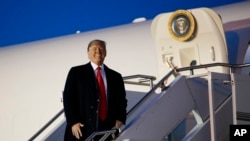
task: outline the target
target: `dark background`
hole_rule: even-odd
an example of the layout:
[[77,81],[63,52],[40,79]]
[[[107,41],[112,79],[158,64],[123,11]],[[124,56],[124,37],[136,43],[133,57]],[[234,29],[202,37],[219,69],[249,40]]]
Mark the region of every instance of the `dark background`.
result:
[[82,32],[97,29],[131,23],[135,18],[144,17],[149,20],[154,18],[157,14],[181,9],[187,9],[199,7],[213,7],[236,2],[242,1],[244,0],[167,0],[0,0],[0,47],[3,47],[16,44],[33,41],[65,35],[74,34],[78,31]]

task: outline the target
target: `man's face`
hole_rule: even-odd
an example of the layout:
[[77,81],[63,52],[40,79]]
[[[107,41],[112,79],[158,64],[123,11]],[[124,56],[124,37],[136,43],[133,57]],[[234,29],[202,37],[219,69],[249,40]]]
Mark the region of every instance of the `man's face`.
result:
[[99,65],[103,64],[104,60],[106,56],[106,51],[105,47],[103,47],[98,44],[95,44],[91,45],[88,51],[88,56],[90,60],[91,61],[97,65],[99,66]]

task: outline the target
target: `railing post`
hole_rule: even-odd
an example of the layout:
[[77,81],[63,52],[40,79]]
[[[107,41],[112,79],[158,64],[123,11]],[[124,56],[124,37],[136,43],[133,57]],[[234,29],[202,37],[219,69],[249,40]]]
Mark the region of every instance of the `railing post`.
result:
[[233,124],[236,125],[237,125],[237,111],[236,104],[237,106],[236,97],[236,89],[235,82],[235,78],[232,72],[230,75],[231,76],[231,80],[232,92],[232,104],[233,118]]
[[210,127],[211,141],[216,141],[216,134],[215,119],[214,103],[213,93],[213,89],[212,78],[213,80],[211,73],[208,73],[208,89],[209,105],[210,121]]

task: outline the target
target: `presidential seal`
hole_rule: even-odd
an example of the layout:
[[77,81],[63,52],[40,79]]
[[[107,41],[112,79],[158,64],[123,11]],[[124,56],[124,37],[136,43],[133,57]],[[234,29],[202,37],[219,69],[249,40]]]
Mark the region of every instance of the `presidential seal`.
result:
[[191,39],[192,38],[193,38],[196,26],[195,24],[195,20],[193,16],[189,11],[183,10],[176,10],[170,17],[168,23],[168,29],[171,36],[173,38],[179,41],[186,41]]

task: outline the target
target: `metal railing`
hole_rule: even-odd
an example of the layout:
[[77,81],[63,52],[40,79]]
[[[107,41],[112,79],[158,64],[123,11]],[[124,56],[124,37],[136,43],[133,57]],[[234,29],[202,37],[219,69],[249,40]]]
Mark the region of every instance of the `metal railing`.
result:
[[[128,117],[134,113],[150,96],[154,94],[154,91],[160,87],[164,82],[167,79],[172,75],[176,75],[176,72],[191,71],[196,70],[194,69],[199,69],[213,67],[219,66],[223,67],[227,67],[231,69],[231,72],[233,72],[232,68],[233,69],[237,68],[250,67],[250,64],[237,64],[219,63],[210,63],[212,64],[200,65],[192,66],[180,68],[173,69],[170,71],[149,91],[137,104],[128,111],[127,116]],[[238,115],[237,118],[244,119],[249,119],[249,116],[250,114],[245,113],[245,114]]]
[[233,69],[238,68],[250,67],[250,64],[236,64],[220,63],[212,63],[210,64],[200,65],[188,66],[190,67],[177,68],[176,71],[179,72],[191,70],[204,68],[213,67],[219,66],[223,67],[227,67],[231,69],[231,72],[233,72],[232,68]]
[[[143,85],[153,87],[153,81],[156,80],[156,77],[147,75],[136,74],[138,75],[134,75],[128,76],[123,77],[124,83],[129,84],[139,85]],[[64,113],[64,109],[61,109],[57,114],[42,127],[31,137],[27,140],[32,141],[34,140],[41,134],[54,122]],[[138,82],[130,81],[128,80],[131,79],[136,79],[134,78],[139,78],[139,81]],[[101,132],[98,134],[102,133],[104,132]]]
[[38,131],[29,139],[27,140],[32,141],[35,139],[45,130],[59,117],[63,114],[64,110],[63,108],[62,110],[61,110],[50,120]]
[[153,85],[152,89],[150,89],[150,90],[143,98],[139,100],[139,102],[134,105],[127,113],[127,117],[128,117],[134,113],[140,106],[141,105],[145,102],[143,101],[146,101],[149,97],[153,95],[155,90],[160,87],[161,87],[162,83],[169,77],[174,73],[175,73],[175,70],[171,70],[171,71],[167,73],[168,74],[164,76],[157,84]]
[[[223,67],[227,67],[231,69],[231,72],[233,71],[232,69],[238,68],[249,67],[250,67],[250,64],[236,64],[218,63],[210,63],[212,64],[198,65],[192,66],[174,69],[173,69],[166,74],[155,86],[153,83],[153,81],[157,79],[153,76],[145,75],[139,75],[141,74],[128,76],[123,77],[124,81],[124,83],[129,84],[140,85],[151,86],[152,88],[142,99],[127,112],[127,117],[128,117],[134,113],[143,103],[145,101],[152,95],[157,88],[161,87],[162,83],[172,75],[176,73],[176,72],[191,71],[195,70],[196,69],[200,69],[204,68],[220,66]],[[33,140],[36,138],[47,128],[62,114],[63,114],[64,110],[62,108],[56,115],[29,139],[29,141]],[[238,115],[237,118],[241,120],[243,120],[242,119],[250,121],[249,113],[243,113],[245,114],[239,113],[236,114]],[[129,79],[133,79],[135,78],[140,78],[138,82],[128,81]],[[107,131],[103,132],[105,133],[101,132],[100,133],[106,134]],[[145,82],[149,82],[150,83],[145,83]],[[113,131],[111,130],[110,130],[111,132]]]
[[104,135],[98,140],[101,141],[105,141],[107,138],[108,137],[111,135],[113,136],[111,137],[115,140],[116,137],[115,134],[117,131],[117,129],[110,129],[112,130],[101,131],[95,132],[90,135],[85,141],[92,141],[95,137],[99,135]]
[[[153,87],[153,81],[156,80],[156,77],[147,75],[136,74],[138,75],[132,75],[123,77],[124,83],[127,84],[139,85],[150,86],[152,89]],[[133,81],[130,80],[133,79],[139,79],[137,82]]]
[[[147,75],[136,74],[138,75],[132,75],[123,77],[124,83],[126,84],[139,85],[146,86],[150,86],[151,88],[151,90],[154,86],[153,81],[156,80],[156,77]],[[115,139],[114,133],[117,132],[116,129],[110,129],[112,130],[101,131],[97,131],[91,134],[85,141],[91,141],[95,136],[99,135],[103,135],[103,137],[98,141],[103,141],[110,135],[112,135],[113,139]],[[133,79],[138,79],[138,81],[133,81]],[[128,118],[130,112],[128,112],[127,115]],[[135,107],[138,105],[133,106]]]

